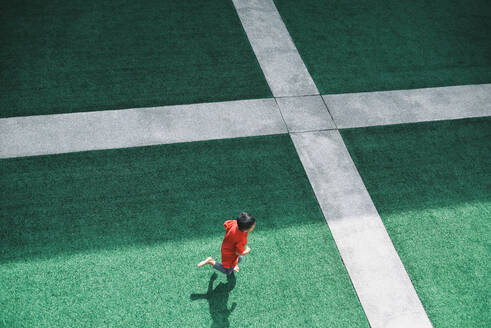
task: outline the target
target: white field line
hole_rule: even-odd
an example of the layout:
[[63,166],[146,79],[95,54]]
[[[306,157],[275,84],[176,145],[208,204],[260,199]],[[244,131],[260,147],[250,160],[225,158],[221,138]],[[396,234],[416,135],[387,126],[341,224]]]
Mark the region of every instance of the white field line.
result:
[[[428,327],[432,326],[398,255],[354,165],[339,132],[335,131],[291,133],[296,148],[333,235],[370,325],[375,328],[390,327]],[[310,91],[312,80],[272,0],[233,0],[235,6],[253,49],[275,97],[313,95]],[[314,108],[307,99],[298,98],[289,102],[277,98],[283,118],[290,131],[294,129],[298,131],[310,128],[316,124],[304,124],[305,113],[297,108]],[[325,119],[328,111],[328,106],[324,112],[324,123],[320,125],[329,128],[336,127],[336,115],[333,122]],[[310,122],[314,121],[322,111],[308,110],[316,115],[308,115]],[[332,199],[336,208],[346,210],[338,212],[329,212]],[[353,194],[344,194],[347,190]]]
[[288,96],[319,95],[319,93],[298,52],[274,4],[272,0],[233,0],[236,9],[242,24],[272,92],[275,97]]
[[291,136],[305,170],[340,253],[357,294],[371,327],[432,327],[430,322],[407,273],[394,247],[379,215],[365,187],[338,130],[316,132],[292,133]]
[[391,91],[356,93],[323,96],[338,128],[349,128],[393,124],[455,119],[486,116],[491,116],[491,84],[483,84],[479,85],[470,85]]
[[[119,110],[5,118],[0,118],[0,158],[4,158],[151,145],[204,140],[262,135],[291,132],[315,131],[391,124],[478,117],[491,115],[491,84],[484,84],[420,89],[333,95],[322,96],[329,107],[329,112],[321,101],[321,96],[284,97],[273,99],[263,99]],[[282,117],[288,127],[284,126]]]
[[287,129],[274,99],[258,99],[237,101],[161,107],[50,115],[6,118],[0,119],[0,158],[53,154],[81,151],[141,146],[194,141],[286,133]]
[[320,130],[333,129],[337,129],[330,115],[321,96],[303,96],[301,97],[286,97],[276,98],[279,107],[286,124],[289,132],[299,132]]

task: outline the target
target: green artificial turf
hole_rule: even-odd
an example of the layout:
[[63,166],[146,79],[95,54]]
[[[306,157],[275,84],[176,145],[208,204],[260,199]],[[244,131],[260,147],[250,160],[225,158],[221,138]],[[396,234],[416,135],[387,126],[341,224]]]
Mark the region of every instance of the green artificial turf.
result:
[[464,1],[454,0],[416,0],[410,1],[388,0],[304,0],[300,6],[297,1],[275,0],[276,5],[308,69],[322,94],[327,94],[416,88],[485,83],[491,82],[491,1],[487,0]]
[[130,1],[126,0],[110,1],[91,0],[59,1],[19,1],[7,0],[0,3],[0,34],[2,42],[0,49],[0,117],[78,112],[245,99],[271,97],[271,93],[259,66],[231,1],[226,0],[206,1]]
[[[0,326],[55,326],[226,327],[306,327],[369,327],[289,135],[268,136],[22,158],[0,160],[0,220]],[[249,236],[250,254],[244,257],[240,272],[227,280],[224,274],[213,275],[212,267],[197,268],[197,263],[208,256],[220,259],[220,246],[224,235],[223,222],[245,209],[257,218],[256,228]]]
[[491,293],[490,245],[491,223],[491,117],[483,118],[343,130],[341,133],[350,153],[427,312],[435,327],[491,327],[490,297]]

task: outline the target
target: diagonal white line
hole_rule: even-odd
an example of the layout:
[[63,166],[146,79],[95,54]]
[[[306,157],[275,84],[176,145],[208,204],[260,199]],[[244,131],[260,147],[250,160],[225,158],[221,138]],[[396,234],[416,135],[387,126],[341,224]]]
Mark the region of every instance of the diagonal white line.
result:
[[372,327],[432,327],[430,322],[402,263],[378,214],[338,131],[294,133],[291,136],[298,153],[325,217],[362,306]]
[[284,96],[318,95],[319,93],[298,52],[275,6],[273,1],[232,0],[249,40],[267,81],[275,97]]
[[[428,327],[432,326],[400,259],[357,171],[338,131],[292,133],[291,136],[324,214],[368,320],[372,327]],[[250,42],[275,97],[284,96],[302,96],[310,94],[306,90],[297,91],[298,85],[306,85],[312,80],[303,63],[298,64],[299,54],[289,43],[293,43],[272,0],[233,0]],[[311,114],[307,115],[311,121],[322,112],[312,108],[308,98],[297,97],[292,101],[277,99],[281,112],[290,131],[294,128],[298,131],[316,126],[311,122],[306,125],[302,122],[306,116],[303,108],[308,108]],[[332,115],[334,122],[327,120],[317,128],[328,128],[336,127],[336,116]],[[344,211],[332,212],[333,208],[344,209]],[[328,112],[324,102],[324,119]]]

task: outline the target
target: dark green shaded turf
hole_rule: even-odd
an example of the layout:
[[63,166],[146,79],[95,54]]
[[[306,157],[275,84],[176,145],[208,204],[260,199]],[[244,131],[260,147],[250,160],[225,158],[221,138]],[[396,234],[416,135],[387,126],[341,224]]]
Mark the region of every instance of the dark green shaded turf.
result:
[[[287,327],[292,326],[367,327],[367,322],[293,145],[288,135],[224,140],[1,160],[0,227],[0,325],[52,326],[101,326],[226,327],[228,322],[233,327]],[[208,290],[213,271],[210,267],[197,268],[196,264],[207,256],[220,257],[220,246],[224,235],[223,222],[244,210],[250,211],[258,219],[256,229],[248,236],[252,253],[245,257],[239,273],[229,283],[221,273]]]
[[0,34],[2,42],[0,49],[0,117],[103,110],[271,97],[270,91],[251,48],[231,1],[226,0],[208,1],[101,1],[97,0],[55,1],[16,1],[6,0],[0,6]]
[[491,117],[485,118],[345,130],[341,131],[344,140],[395,246],[431,320],[435,327],[491,327],[490,305],[491,281],[490,257],[491,251]]
[[325,94],[402,89],[485,83],[491,82],[491,1],[485,0],[468,1],[450,0],[416,0],[410,1],[388,0],[335,0],[331,1],[315,0],[304,0],[301,6],[296,1],[282,0],[274,0],[298,49],[321,93]]

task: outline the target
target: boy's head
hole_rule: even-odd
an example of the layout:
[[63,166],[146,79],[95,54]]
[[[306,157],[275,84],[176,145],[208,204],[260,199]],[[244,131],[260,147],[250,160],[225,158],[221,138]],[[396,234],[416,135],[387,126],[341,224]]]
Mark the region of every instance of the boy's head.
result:
[[238,225],[239,230],[246,232],[249,232],[253,230],[255,226],[255,219],[253,216],[246,212],[242,212],[238,215],[237,219]]

